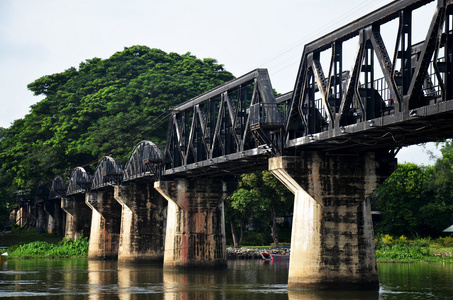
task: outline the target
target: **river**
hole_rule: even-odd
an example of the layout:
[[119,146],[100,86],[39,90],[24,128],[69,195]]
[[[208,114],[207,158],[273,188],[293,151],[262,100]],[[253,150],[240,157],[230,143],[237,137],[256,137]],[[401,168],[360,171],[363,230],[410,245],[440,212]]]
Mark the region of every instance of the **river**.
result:
[[453,299],[453,264],[427,264],[423,263],[407,264],[379,264],[380,292],[315,292],[287,289],[288,262],[266,262],[259,260],[229,260],[228,269],[213,271],[164,271],[160,266],[119,264],[111,261],[89,261],[85,259],[50,259],[10,260],[0,263],[0,298],[20,299],[32,297],[38,299],[198,299],[244,299],[249,300],[278,299],[305,300],[346,299],[351,300],[362,299]]

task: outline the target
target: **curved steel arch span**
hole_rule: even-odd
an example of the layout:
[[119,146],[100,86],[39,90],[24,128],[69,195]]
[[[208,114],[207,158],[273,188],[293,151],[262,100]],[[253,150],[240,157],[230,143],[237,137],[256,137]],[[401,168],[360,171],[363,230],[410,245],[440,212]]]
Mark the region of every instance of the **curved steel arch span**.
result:
[[86,172],[84,168],[80,167],[76,167],[71,174],[71,175],[66,195],[68,196],[87,192],[90,188],[92,184],[92,177]]
[[99,161],[98,166],[94,174],[93,182],[91,188],[94,189],[98,189],[117,184],[121,183],[124,175],[124,172],[120,165],[112,158],[109,156],[105,156]]
[[131,155],[124,169],[124,175],[123,180],[126,181],[139,178],[150,177],[157,179],[159,178],[162,172],[163,155],[159,148],[153,142],[144,140],[140,142],[133,150]]

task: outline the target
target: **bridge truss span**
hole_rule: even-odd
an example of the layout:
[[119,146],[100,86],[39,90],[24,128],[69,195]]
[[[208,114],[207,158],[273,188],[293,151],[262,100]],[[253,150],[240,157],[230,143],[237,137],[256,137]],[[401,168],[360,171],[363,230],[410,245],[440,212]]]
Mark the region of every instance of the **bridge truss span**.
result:
[[120,165],[112,158],[108,156],[105,156],[99,161],[98,166],[94,174],[93,182],[91,188],[94,189],[100,189],[113,186],[114,185],[120,184],[123,178],[124,173]]
[[144,140],[137,144],[133,150],[127,163],[124,169],[124,176],[123,181],[128,181],[147,177],[153,180],[159,179],[162,173],[163,154],[157,146],[153,142]]
[[92,176],[88,174],[84,168],[80,167],[76,167],[72,172],[70,178],[66,194],[68,196],[79,194],[83,194],[87,192],[91,188],[92,184]]
[[213,174],[222,173],[222,167],[228,174],[239,168],[242,173],[241,161],[250,164],[261,164],[260,168],[266,168],[266,161],[261,157],[280,152],[282,144],[274,138],[273,132],[283,129],[284,122],[274,95],[267,70],[263,69],[258,69],[216,88],[211,91],[173,109],[170,119],[165,154],[165,175],[172,175],[182,172],[189,174]]
[[[413,33],[418,22],[415,18],[418,9],[427,9],[426,5],[435,1],[429,0],[407,0],[393,2],[305,46],[300,65],[292,98],[286,102],[285,149],[297,147],[306,150],[339,151],[361,151],[379,148],[394,148],[452,137],[453,127],[450,123],[452,114],[450,101],[453,97],[452,56],[453,46],[452,23],[452,1],[439,0],[434,8],[432,19],[420,43],[413,43]],[[356,46],[356,55],[352,57],[350,70],[345,68],[350,46]],[[393,35],[387,33],[393,25]]]

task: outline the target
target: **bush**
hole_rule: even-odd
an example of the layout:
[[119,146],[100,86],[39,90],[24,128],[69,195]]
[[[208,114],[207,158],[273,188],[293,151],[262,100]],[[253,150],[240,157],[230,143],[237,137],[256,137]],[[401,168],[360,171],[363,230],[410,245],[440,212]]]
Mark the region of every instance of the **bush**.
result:
[[449,236],[447,237],[441,237],[437,239],[437,242],[443,247],[453,247],[453,236]]
[[73,241],[65,238],[57,244],[53,244],[46,242],[41,241],[37,241],[22,245],[13,246],[8,249],[8,253],[11,258],[53,258],[60,257],[58,258],[75,257],[86,257],[88,253],[88,247],[89,243],[87,239],[83,237]]
[[245,246],[260,246],[269,245],[272,241],[271,235],[264,233],[252,231],[245,231],[244,234],[243,239],[241,244]]

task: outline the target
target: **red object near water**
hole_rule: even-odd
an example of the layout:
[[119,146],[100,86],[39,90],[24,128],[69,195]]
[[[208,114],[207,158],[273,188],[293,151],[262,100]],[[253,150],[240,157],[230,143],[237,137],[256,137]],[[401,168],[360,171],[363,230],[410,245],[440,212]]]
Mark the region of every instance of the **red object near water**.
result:
[[270,254],[266,252],[261,252],[261,257],[265,260],[279,261],[282,260],[289,260],[289,254]]

